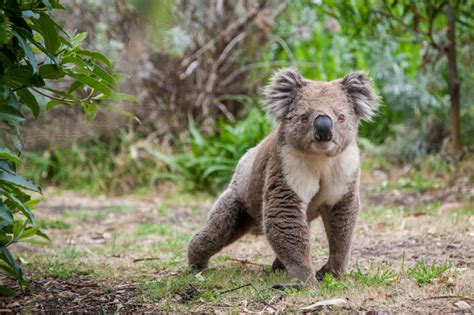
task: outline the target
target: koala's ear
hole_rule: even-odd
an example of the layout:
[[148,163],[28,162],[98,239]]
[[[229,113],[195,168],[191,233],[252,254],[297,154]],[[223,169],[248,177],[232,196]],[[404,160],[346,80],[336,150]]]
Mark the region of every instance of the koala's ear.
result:
[[265,99],[266,109],[269,115],[278,121],[282,120],[287,112],[291,103],[294,99],[297,90],[304,85],[304,80],[302,76],[296,68],[286,68],[275,72],[271,79],[270,84],[264,88],[263,92]]
[[366,121],[370,121],[375,114],[379,103],[379,99],[373,88],[372,81],[365,72],[361,71],[357,71],[350,73],[342,79],[341,83],[344,89],[352,101],[355,108],[356,113],[362,120]]

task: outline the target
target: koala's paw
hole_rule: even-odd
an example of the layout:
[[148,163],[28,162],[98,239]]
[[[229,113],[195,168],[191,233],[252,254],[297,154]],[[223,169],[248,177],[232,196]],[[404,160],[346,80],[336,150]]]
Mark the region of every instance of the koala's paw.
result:
[[207,262],[205,263],[190,263],[189,265],[189,269],[194,272],[195,271],[201,271],[208,268],[208,264]]
[[326,274],[330,274],[336,278],[337,279],[339,279],[341,277],[341,273],[330,269],[326,264],[325,266],[318,271],[316,272],[315,277],[317,281],[321,282],[323,281]]
[[316,272],[315,276],[317,281],[320,282],[322,282],[324,279],[325,275],[329,273],[324,270],[324,268]]

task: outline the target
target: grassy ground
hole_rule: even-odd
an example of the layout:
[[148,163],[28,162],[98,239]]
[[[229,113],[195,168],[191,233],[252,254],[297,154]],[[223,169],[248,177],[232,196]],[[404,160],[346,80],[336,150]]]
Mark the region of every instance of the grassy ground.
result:
[[[13,248],[21,255],[32,290],[13,297],[0,299],[0,311],[89,311],[93,312],[134,311],[260,312],[295,311],[316,302],[334,298],[344,299],[345,303],[329,308],[360,311],[420,311],[451,312],[474,306],[474,163],[471,158],[455,168],[437,160],[428,160],[422,169],[383,167],[384,161],[370,158],[364,165],[362,184],[364,205],[356,231],[350,272],[340,280],[328,277],[316,287],[299,290],[278,291],[270,288],[272,284],[286,282],[286,273],[274,273],[269,269],[274,255],[263,237],[247,236],[223,250],[211,260],[211,268],[201,273],[191,273],[186,269],[185,251],[188,239],[201,224],[214,198],[208,195],[182,193],[175,187],[164,186],[149,194],[117,197],[91,197],[74,192],[48,188],[44,200],[37,212],[40,223],[54,241],[49,246],[37,247],[21,244]],[[323,265],[329,253],[321,221],[312,223],[313,239],[313,261],[316,268]],[[14,282],[0,274],[0,282],[15,286]]]

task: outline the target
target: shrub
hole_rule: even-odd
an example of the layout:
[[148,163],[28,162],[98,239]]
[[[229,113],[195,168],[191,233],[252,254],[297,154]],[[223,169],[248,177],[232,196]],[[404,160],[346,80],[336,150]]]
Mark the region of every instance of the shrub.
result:
[[168,167],[169,172],[161,172],[160,177],[175,180],[179,179],[183,180],[187,189],[194,189],[215,192],[229,182],[238,161],[247,150],[257,144],[270,132],[272,124],[261,109],[255,107],[250,109],[245,119],[232,124],[222,119],[218,121],[219,131],[213,134],[206,134],[198,130],[194,124],[189,126],[190,138],[189,143],[184,145],[173,155],[167,155],[148,147],[147,151],[158,160],[164,162]]
[[[22,149],[20,133],[21,122],[25,120],[25,109],[28,108],[34,117],[59,104],[68,105],[81,104],[86,117],[93,117],[100,105],[112,102],[120,102],[124,99],[134,100],[133,97],[120,93],[116,75],[110,72],[112,65],[107,57],[99,53],[82,49],[81,42],[86,38],[85,33],[68,36],[52,17],[53,9],[63,9],[58,0],[32,0],[28,1],[12,0],[0,0],[0,119],[1,123],[0,140],[0,268],[17,280],[22,288],[27,285],[20,266],[8,247],[17,242],[26,241],[33,243],[41,243],[49,239],[37,225],[32,209],[36,203],[27,191],[41,193],[40,187],[32,182],[16,174],[16,167],[21,163],[20,154]],[[50,82],[58,80],[71,82],[61,90]],[[0,287],[0,293],[7,294],[15,293],[10,289]],[[80,90],[85,97],[76,97],[73,93]]]

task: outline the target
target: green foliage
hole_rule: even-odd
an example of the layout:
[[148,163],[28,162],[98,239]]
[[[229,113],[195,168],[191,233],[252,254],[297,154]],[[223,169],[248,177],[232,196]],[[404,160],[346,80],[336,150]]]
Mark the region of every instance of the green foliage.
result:
[[392,269],[387,268],[383,269],[384,268],[378,268],[375,273],[372,274],[366,273],[361,270],[359,265],[356,265],[356,269],[350,272],[349,277],[353,279],[357,283],[367,286],[371,286],[386,285],[394,283],[396,281],[397,275]]
[[229,182],[238,161],[245,153],[249,149],[257,144],[270,132],[272,124],[267,118],[261,109],[255,107],[250,109],[248,114],[245,119],[233,124],[229,124],[224,120],[220,120],[218,124],[220,130],[215,134],[205,134],[199,131],[192,123],[189,130],[191,136],[188,144],[189,150],[185,147],[175,154],[170,156],[149,148],[147,149],[150,154],[160,161],[165,163],[169,167],[169,172],[160,173],[160,177],[175,180],[179,179],[183,180],[187,189],[204,190],[215,192],[220,189]]
[[[26,191],[41,193],[40,187],[28,180],[16,174],[16,168],[20,163],[21,144],[20,129],[21,122],[25,120],[24,109],[28,108],[34,117],[59,104],[67,105],[80,104],[84,110],[86,117],[93,117],[98,110],[98,106],[124,100],[135,101],[133,97],[119,92],[118,75],[111,72],[112,65],[107,57],[97,52],[82,49],[81,44],[87,35],[84,33],[68,36],[52,17],[53,10],[63,8],[58,0],[0,0],[0,119],[1,123],[0,140],[0,268],[19,281],[21,287],[27,285],[20,266],[8,247],[16,242],[25,241],[36,243],[42,243],[38,238],[49,239],[37,225],[32,210],[36,203]],[[52,85],[51,81],[71,79],[72,83],[63,90]],[[82,91],[83,98],[75,96],[74,92]]]
[[446,262],[439,264],[437,264],[434,260],[430,266],[423,261],[418,261],[412,268],[408,269],[407,274],[415,279],[417,283],[422,285],[431,283],[432,280],[437,278],[450,269],[451,269],[451,265]]
[[66,189],[72,189],[81,190],[93,194],[102,194],[106,192],[129,192],[141,187],[151,187],[155,181],[154,172],[158,173],[160,169],[155,160],[146,156],[135,156],[131,153],[139,150],[134,146],[135,139],[125,134],[121,134],[110,142],[100,141],[90,144],[79,143],[66,148],[54,148],[47,151],[36,153],[25,153],[26,166],[21,171],[37,182],[58,185]]

